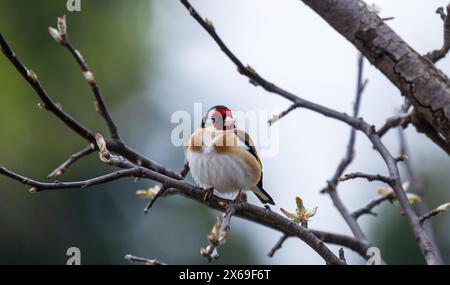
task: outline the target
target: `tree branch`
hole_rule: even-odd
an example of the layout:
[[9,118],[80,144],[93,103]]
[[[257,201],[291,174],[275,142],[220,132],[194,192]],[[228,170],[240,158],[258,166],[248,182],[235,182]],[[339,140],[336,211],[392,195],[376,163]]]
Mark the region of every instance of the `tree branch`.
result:
[[381,137],[382,137],[391,129],[400,126],[405,129],[411,121],[411,114],[400,114],[398,115],[397,115],[387,119],[385,123],[377,132],[377,134]]
[[450,207],[450,203],[446,203],[434,209],[423,215],[419,218],[421,223],[422,223],[431,218],[441,214],[447,212]]
[[21,175],[9,170],[1,165],[0,170],[0,174],[4,175],[23,184],[33,187],[30,190],[31,193],[40,192],[46,190],[52,190],[75,189],[85,189],[91,186],[102,184],[116,180],[125,177],[144,177],[142,176],[145,172],[143,167],[138,167],[117,171],[104,175],[93,178],[87,180],[71,182],[40,182]]
[[367,174],[360,172],[355,172],[353,173],[349,173],[342,176],[338,178],[338,181],[342,182],[345,181],[352,179],[361,178],[368,180],[369,182],[374,181],[379,181],[389,184],[391,184],[393,181],[394,180],[390,177],[383,176],[378,174],[374,175]]
[[394,197],[390,195],[386,195],[374,199],[367,203],[366,205],[359,209],[355,210],[352,214],[352,216],[356,219],[357,219],[363,215],[366,214],[377,216],[377,214],[373,212],[372,211],[373,208],[379,205],[385,201],[388,201],[393,199]]
[[275,245],[273,247],[268,253],[267,256],[272,258],[276,252],[278,250],[282,248],[283,243],[290,237],[286,235],[282,235]]
[[[423,217],[426,213],[427,209],[426,203],[423,197],[423,193],[424,191],[423,186],[420,180],[413,167],[411,155],[409,149],[405,135],[403,129],[398,128],[398,132],[400,145],[400,156],[408,157],[402,165],[406,171],[406,175],[411,185],[411,192],[417,195],[421,198],[421,202],[415,205],[415,208],[418,216],[422,216]],[[439,248],[438,244],[435,237],[434,231],[431,224],[427,224],[423,226],[430,238],[430,242],[431,242],[436,251],[437,260],[441,263],[443,263],[442,257]]]
[[287,109],[283,111],[276,115],[273,115],[268,121],[268,125],[270,126],[285,116],[298,107],[299,107],[298,104],[294,103]]
[[93,74],[88,67],[86,62],[80,52],[74,48],[68,39],[66,16],[58,17],[58,30],[50,27],[49,30],[50,34],[54,37],[56,41],[68,50],[74,58],[80,67],[82,71],[84,76],[88,83],[93,93],[96,100],[96,107],[98,111],[102,117],[105,121],[109,129],[111,136],[113,140],[121,140],[118,129],[111,116],[109,112],[100,90],[97,84]]
[[372,10],[362,0],[301,0],[323,18],[329,24],[349,41],[400,90],[401,94],[409,99],[418,113],[449,143],[450,139],[450,83],[447,77],[431,62],[419,54],[405,42]]
[[444,11],[444,7],[441,7],[436,10],[436,13],[439,14],[444,23],[444,31],[443,36],[444,40],[443,45],[441,48],[428,53],[424,56],[429,59],[434,63],[435,63],[446,56],[450,49],[450,18],[448,14],[450,14],[450,3],[446,8],[447,14]]
[[73,154],[64,162],[48,175],[48,178],[55,179],[59,178],[62,174],[64,174],[67,169],[73,164],[84,157],[89,155],[95,152],[96,147],[92,144],[91,144],[78,152]]
[[[27,69],[17,57],[0,33],[0,49],[21,75],[30,85],[42,101],[42,107],[51,112],[76,133],[86,140],[90,143],[96,143],[94,133],[73,118],[67,113],[50,98],[38,80],[36,74],[31,70]],[[159,172],[176,179],[183,179],[179,174],[167,169],[137,152],[128,146],[122,141],[111,141],[107,140],[106,142],[109,150],[121,155],[136,164],[153,170]]]

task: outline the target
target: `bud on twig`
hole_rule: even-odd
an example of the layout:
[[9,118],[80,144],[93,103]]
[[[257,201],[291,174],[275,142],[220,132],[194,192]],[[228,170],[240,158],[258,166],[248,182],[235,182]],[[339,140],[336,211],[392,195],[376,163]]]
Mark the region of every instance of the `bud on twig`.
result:
[[297,224],[301,224],[303,227],[307,227],[307,226],[309,219],[315,215],[317,211],[317,207],[315,207],[311,210],[309,210],[305,208],[302,200],[300,197],[296,197],[296,213],[292,213],[287,211],[282,208],[280,208],[283,214],[287,216],[291,221]]
[[27,75],[35,84],[38,80],[36,73],[30,69],[27,69]]
[[66,15],[61,16],[63,17],[58,17],[57,20],[58,29],[60,36],[64,37],[64,39],[67,35]]
[[96,84],[95,78],[92,72],[90,71],[86,71],[84,72],[83,73],[83,74],[85,78],[91,86],[92,85]]
[[50,27],[48,29],[49,33],[54,39],[57,42],[61,44],[65,43],[64,42],[64,41],[63,37],[62,37],[57,29]]
[[109,164],[110,162],[110,154],[106,146],[106,142],[103,137],[100,133],[97,133],[95,137],[99,151],[99,156],[101,160],[102,161]]

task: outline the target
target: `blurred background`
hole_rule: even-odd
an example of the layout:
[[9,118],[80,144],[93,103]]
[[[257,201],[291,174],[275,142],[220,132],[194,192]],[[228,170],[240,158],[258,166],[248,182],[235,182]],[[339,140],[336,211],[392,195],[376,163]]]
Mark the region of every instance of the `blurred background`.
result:
[[[184,150],[171,144],[171,115],[180,109],[194,114],[194,103],[202,103],[205,108],[219,103],[241,111],[268,111],[274,114],[288,108],[289,102],[248,83],[178,1],[147,0],[127,1],[81,1],[81,12],[66,12],[66,1],[0,0],[0,31],[25,65],[35,71],[51,97],[77,119],[95,131],[106,133],[105,125],[94,110],[92,95],[73,58],[48,35],[47,27],[56,25],[56,17],[67,13],[70,40],[81,52],[92,70],[124,138],[132,146],[156,161],[174,170],[181,169]],[[198,250],[206,244],[206,234],[212,226],[218,213],[202,205],[180,197],[160,199],[147,217],[142,211],[147,201],[136,198],[135,191],[152,186],[153,182],[127,179],[81,191],[77,190],[49,191],[30,196],[27,187],[0,176],[0,264],[66,264],[66,249],[73,246],[80,248],[82,264],[127,264],[124,255],[128,253],[158,259],[169,264],[206,264]],[[356,87],[357,50],[300,1],[247,0],[193,1],[201,15],[210,19],[223,39],[242,61],[249,64],[267,79],[304,98],[343,111],[350,112]],[[311,228],[345,234],[352,234],[326,194],[319,194],[344,154],[349,132],[347,125],[303,109],[294,111],[277,123],[279,149],[276,155],[263,158],[265,173],[265,187],[280,207],[293,210],[295,196],[302,197],[307,208],[318,207],[318,212],[310,221]],[[86,146],[85,142],[49,113],[39,109],[37,97],[2,54],[0,61],[0,163],[12,170],[39,180],[46,180],[46,176],[71,154]],[[219,264],[323,264],[321,258],[300,240],[289,239],[272,259],[265,256],[281,234],[235,217],[227,244],[220,248]],[[388,24],[421,54],[442,46],[442,20],[435,13],[436,7],[448,5],[446,0],[380,0],[367,2],[378,5],[382,17],[396,17]],[[380,248],[383,257],[389,264],[422,264],[423,260],[406,221],[400,214],[398,205],[387,203],[375,209],[379,217],[365,216],[360,221],[371,242]],[[450,201],[450,158],[421,134],[410,128],[406,132],[411,152],[410,158],[424,185],[427,205],[431,207]],[[366,62],[364,72],[369,84],[362,99],[361,116],[379,127],[403,103],[399,92],[379,71]],[[341,183],[339,191],[349,210],[356,209],[377,196],[378,184],[361,181]],[[366,139],[358,133],[355,160],[348,170],[386,174],[385,165]],[[60,180],[85,179],[111,171],[93,155],[72,166]],[[450,216],[442,215],[431,220],[444,260],[450,264]],[[394,155],[399,153],[398,132],[393,131],[383,139]],[[365,264],[360,257],[346,249],[347,260],[351,263]],[[448,73],[450,61],[450,56],[436,65]],[[251,195],[250,202],[259,202]]]

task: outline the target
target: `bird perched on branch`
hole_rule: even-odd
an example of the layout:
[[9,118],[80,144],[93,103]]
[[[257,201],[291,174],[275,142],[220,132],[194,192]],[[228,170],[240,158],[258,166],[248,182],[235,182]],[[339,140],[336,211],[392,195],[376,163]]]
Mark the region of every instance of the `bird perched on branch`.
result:
[[275,204],[273,200],[270,196],[263,188],[262,177],[262,164],[252,140],[245,131],[237,129],[231,111],[227,106],[217,105],[208,110],[204,116],[201,123],[201,127],[192,134],[185,148],[186,154],[186,159],[188,163],[193,177],[196,183],[207,190],[209,195],[215,190],[220,193],[224,194],[231,193],[238,193],[235,202],[240,198],[241,191],[251,190],[259,199],[264,204]]

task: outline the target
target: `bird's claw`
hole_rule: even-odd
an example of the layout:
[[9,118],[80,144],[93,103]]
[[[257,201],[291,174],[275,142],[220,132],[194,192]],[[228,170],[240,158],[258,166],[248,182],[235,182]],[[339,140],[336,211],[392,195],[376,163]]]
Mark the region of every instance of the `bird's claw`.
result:
[[212,196],[214,192],[214,188],[212,187],[205,189],[205,194],[203,198],[203,202],[205,202],[207,200]]

